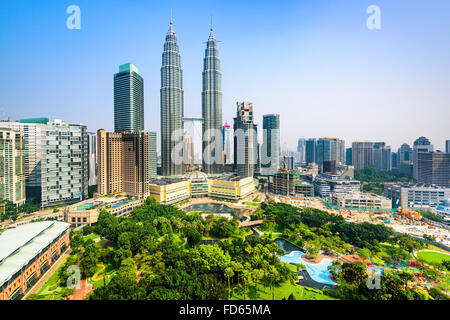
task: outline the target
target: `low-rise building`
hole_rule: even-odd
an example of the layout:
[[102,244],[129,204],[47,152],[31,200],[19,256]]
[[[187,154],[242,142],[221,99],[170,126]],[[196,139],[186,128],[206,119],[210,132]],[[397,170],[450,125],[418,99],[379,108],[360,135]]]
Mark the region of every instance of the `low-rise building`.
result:
[[9,229],[0,234],[0,300],[13,300],[20,299],[48,269],[58,258],[65,250],[69,245],[69,224],[63,222],[53,221],[43,221],[22,225],[16,228]]
[[364,193],[356,192],[358,193],[339,194],[333,193],[331,196],[331,204],[334,206],[338,206],[342,208],[347,208],[370,209],[368,208],[377,209],[392,209],[392,202],[387,198],[374,194]]
[[433,185],[415,184],[407,184],[385,183],[384,186],[384,196],[392,200],[393,203],[397,203],[399,200],[399,204],[405,208],[416,208],[421,209],[436,208],[446,200],[450,198],[450,188],[446,188]]
[[314,187],[316,195],[323,197],[329,197],[331,193],[342,194],[352,193],[356,193],[360,192],[360,182],[352,179],[348,177],[344,177],[340,175],[331,173],[324,173],[314,180]]
[[238,200],[243,198],[255,192],[255,185],[253,177],[242,178],[238,176],[231,174],[233,175],[225,175],[217,178],[209,179],[209,196],[212,197],[228,199],[234,200]]
[[151,180],[149,186],[150,192],[150,196],[154,198],[157,201],[162,204],[173,204],[185,200],[189,199],[191,196],[191,181],[184,179],[178,179],[163,178]]
[[101,210],[106,210],[111,214],[118,217],[129,214],[135,207],[143,205],[145,200],[143,199],[132,199],[122,196],[116,197],[101,197],[80,202],[70,206],[65,207],[64,212],[64,218],[65,222],[69,223],[74,227],[78,227],[82,225],[92,225],[97,223],[99,214]]

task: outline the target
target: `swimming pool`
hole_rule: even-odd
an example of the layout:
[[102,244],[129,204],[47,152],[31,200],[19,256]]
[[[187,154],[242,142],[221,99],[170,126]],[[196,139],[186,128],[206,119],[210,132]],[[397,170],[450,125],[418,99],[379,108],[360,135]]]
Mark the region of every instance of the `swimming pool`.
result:
[[116,208],[121,206],[130,202],[131,201],[125,201],[127,202],[123,202],[112,205],[111,208]]
[[330,279],[330,273],[327,268],[332,264],[332,260],[324,258],[320,263],[316,264],[309,263],[302,259],[304,253],[300,251],[292,251],[284,256],[279,256],[280,260],[286,263],[292,263],[296,264],[299,263],[305,265],[308,273],[314,281],[325,284],[336,285],[336,283]]
[[87,203],[85,204],[84,204],[80,206],[77,207],[77,210],[80,211],[86,210],[94,206],[94,203]]

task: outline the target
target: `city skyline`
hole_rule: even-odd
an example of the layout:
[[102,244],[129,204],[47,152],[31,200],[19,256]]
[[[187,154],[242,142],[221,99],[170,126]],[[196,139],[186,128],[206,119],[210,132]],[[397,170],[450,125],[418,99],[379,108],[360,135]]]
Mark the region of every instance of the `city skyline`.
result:
[[[3,32],[0,41],[12,49],[0,52],[5,71],[0,77],[0,103],[2,118],[18,119],[43,116],[62,119],[71,123],[83,123],[93,132],[100,128],[113,131],[113,90],[110,79],[119,65],[129,62],[137,65],[146,81],[145,94],[145,130],[161,132],[159,124],[158,66],[162,36],[166,33],[170,10],[173,6],[184,64],[186,116],[199,116],[201,112],[201,77],[203,45],[212,13],[218,39],[224,41],[221,45],[221,58],[224,70],[223,89],[224,94],[223,123],[232,121],[236,101],[248,100],[255,102],[255,123],[261,126],[263,114],[273,113],[275,107],[281,116],[281,145],[294,150],[299,137],[337,136],[344,139],[348,148],[353,141],[384,141],[396,151],[404,142],[411,144],[419,136],[427,136],[438,150],[445,150],[446,133],[442,130],[450,116],[450,110],[445,107],[449,97],[443,78],[450,68],[444,58],[450,47],[437,41],[448,23],[441,14],[450,4],[437,0],[435,6],[427,8],[408,2],[408,12],[401,11],[401,5],[378,1],[383,15],[383,29],[375,31],[365,28],[367,2],[350,1],[345,4],[330,4],[323,1],[311,4],[284,1],[280,6],[264,1],[256,8],[248,4],[216,3],[203,7],[201,0],[191,7],[175,1],[165,6],[136,1],[132,4],[112,3],[109,7],[112,19],[125,9],[136,12],[134,25],[142,29],[127,48],[120,48],[111,38],[116,33],[122,38],[127,30],[119,31],[111,21],[99,18],[104,6],[78,1],[82,14],[81,30],[67,30],[64,23],[67,16],[64,5],[49,4],[45,11],[33,3],[28,3],[44,19],[34,33],[43,37],[31,37],[30,31],[16,24],[19,19],[27,19],[28,14],[6,2],[1,5],[7,7],[9,16],[0,13],[1,29],[16,29],[15,38]],[[261,23],[261,15],[268,10],[274,11],[267,25]],[[88,81],[81,72],[84,66],[95,70]],[[91,53],[94,38],[106,48]],[[56,89],[37,79],[37,74],[45,80],[50,76]],[[420,8],[422,21],[420,28],[415,24]],[[421,122],[423,109],[427,111],[429,121]],[[18,95],[17,88],[27,88],[27,95]],[[42,75],[49,65],[53,66],[51,75]],[[300,119],[320,119],[320,124]],[[360,56],[354,61],[354,53],[359,50]],[[238,22],[244,16],[248,17],[248,22]],[[339,39],[350,41],[338,46]],[[409,41],[397,41],[404,35]],[[283,51],[277,50],[283,42],[285,46]],[[337,49],[334,53],[324,54],[330,49]],[[296,43],[286,42],[292,36]],[[345,23],[337,17],[347,17]],[[283,60],[274,59],[277,53]],[[300,117],[289,117],[296,112]],[[238,10],[235,18],[230,14]],[[285,69],[289,63],[293,70]],[[264,60],[264,68],[258,68]],[[283,84],[285,92],[279,92]]]

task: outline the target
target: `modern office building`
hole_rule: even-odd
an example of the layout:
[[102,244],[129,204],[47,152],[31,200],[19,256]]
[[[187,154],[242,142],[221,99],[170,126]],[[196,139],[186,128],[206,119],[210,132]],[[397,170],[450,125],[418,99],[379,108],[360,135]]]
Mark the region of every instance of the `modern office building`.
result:
[[88,138],[88,166],[89,186],[96,185],[97,185],[97,165],[96,156],[97,148],[96,144],[97,144],[96,134],[91,132],[87,132]]
[[149,144],[149,173],[150,179],[156,177],[157,175],[157,160],[158,162],[157,155],[157,133],[155,132],[148,132]]
[[9,229],[0,234],[0,300],[18,300],[22,298],[36,282],[37,280],[41,278],[50,267],[66,249],[69,245],[69,224],[63,222],[53,221],[42,221],[23,225]]
[[282,159],[282,167],[286,170],[294,170],[294,157],[290,156],[283,156]]
[[391,160],[392,170],[398,170],[399,168],[398,157],[398,153],[392,152],[391,156]]
[[419,152],[417,155],[417,181],[418,183],[435,185],[443,187],[449,187],[450,175],[450,154],[437,151],[438,152]]
[[445,151],[446,153],[450,153],[450,140],[446,140],[445,143]]
[[305,145],[305,156],[306,164],[308,165],[311,163],[317,163],[317,158],[316,154],[317,146],[317,141],[315,138],[311,138],[311,139],[306,140]]
[[253,177],[254,169],[257,162],[257,147],[255,144],[255,135],[253,123],[253,104],[250,102],[237,102],[237,114],[235,119],[234,132],[234,137],[235,151],[234,160],[238,176],[243,177]]
[[86,126],[79,124],[69,124],[57,119],[52,122],[45,118],[19,120],[21,122],[1,122],[0,127],[9,128],[23,132],[25,161],[26,199],[33,199],[41,203],[41,207],[69,204],[83,200],[88,196],[88,138]]
[[398,156],[399,166],[402,164],[412,164],[412,154],[413,152],[411,148],[408,144],[404,143],[398,150]]
[[185,132],[184,137],[183,147],[184,165],[184,171],[186,172],[193,171],[195,167],[194,158],[194,146],[192,136],[187,132]]
[[388,171],[392,170],[392,157],[391,150],[390,146],[386,146],[385,142],[375,142],[374,145],[373,155],[374,167],[379,170]]
[[123,65],[119,66],[119,72],[114,75],[114,129],[116,133],[127,132],[138,132],[144,130],[144,80],[139,74],[139,69],[130,63],[128,63]]
[[338,164],[345,164],[345,141],[342,139],[334,137],[325,137],[317,140],[316,149],[316,162],[322,169],[323,165],[323,162],[329,160],[334,160]]
[[161,113],[161,154],[162,176],[175,176],[182,175],[184,171],[182,150],[175,150],[177,144],[182,143],[184,131],[183,128],[184,104],[183,77],[183,72],[181,68],[181,59],[176,35],[173,28],[173,24],[171,19],[169,29],[165,39],[164,50],[162,56],[161,79],[160,101]]
[[262,150],[260,150],[260,158],[262,174],[267,175],[271,175],[277,172],[280,166],[280,114],[270,114],[268,115],[263,115],[263,141]]
[[45,150],[46,144],[46,130],[44,125],[49,122],[49,118],[35,118],[31,119],[24,119],[19,122],[13,121],[4,121],[0,122],[0,127],[5,128],[9,128],[13,130],[20,131],[23,133],[24,144],[25,164],[26,198],[29,200],[41,201],[41,185],[42,181],[41,176],[41,164],[42,150]]
[[244,198],[255,192],[255,186],[254,182],[253,177],[240,177],[233,174],[228,174],[220,177],[214,178],[209,179],[209,196],[215,198],[220,198],[232,200],[239,200]]
[[297,151],[299,155],[299,161],[301,164],[305,164],[306,162],[306,139],[304,138],[300,138],[298,141],[297,147]]
[[[450,188],[445,188],[434,185],[414,184],[407,184],[385,183],[384,186],[384,196],[392,200],[395,205],[397,202],[405,208],[416,208],[421,209],[436,208],[446,200],[450,198]],[[404,203],[400,203],[402,199]]]
[[212,26],[211,26],[209,38],[206,45],[205,55],[203,64],[202,83],[202,112],[203,124],[202,128],[203,138],[203,171],[208,174],[213,173],[219,173],[223,171],[223,167],[222,163],[223,139],[219,139],[218,135],[222,127],[222,74],[220,68],[220,62],[218,49]]
[[24,145],[23,132],[0,127],[0,201],[7,200],[18,206],[24,204],[26,200],[25,185],[25,164]]
[[368,166],[372,166],[374,162],[373,156],[374,144],[373,142],[352,142],[352,162],[355,170],[359,170],[363,169]]
[[106,132],[103,128],[97,131],[97,143],[98,149],[97,153],[98,167],[98,193],[101,195],[108,195],[123,192],[130,196],[141,198],[146,198],[149,194],[149,182],[150,176],[149,153],[149,133],[144,131],[137,133],[127,133],[129,132],[116,133]]
[[346,165],[351,166],[353,165],[352,152],[352,148],[350,147],[351,148],[346,148]]
[[427,138],[422,136],[415,140],[413,146],[413,159],[412,157],[413,165],[413,178],[417,180],[418,180],[418,174],[419,170],[418,165],[418,154],[421,153],[426,153],[434,151],[434,147]]
[[233,130],[231,126],[226,123],[223,127],[222,129],[223,141],[223,146],[225,154],[226,160],[226,164],[233,164],[234,157],[233,138]]

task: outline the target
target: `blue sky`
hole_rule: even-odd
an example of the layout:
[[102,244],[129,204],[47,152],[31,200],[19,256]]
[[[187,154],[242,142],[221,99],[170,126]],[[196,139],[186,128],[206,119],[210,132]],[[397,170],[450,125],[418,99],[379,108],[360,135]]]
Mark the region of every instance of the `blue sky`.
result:
[[[113,130],[113,76],[120,64],[131,62],[137,66],[145,80],[145,130],[159,131],[159,98],[161,53],[172,7],[175,27],[179,42],[184,73],[185,115],[195,117],[201,115],[201,82],[202,62],[212,14],[222,62],[224,102],[224,121],[231,122],[235,112],[236,101],[246,100],[254,103],[257,122],[262,123],[262,114],[279,113],[281,117],[282,145],[293,149],[299,137],[340,136],[349,144],[355,140],[385,141],[396,149],[404,142],[411,143],[421,135],[427,136],[438,149],[443,149],[444,139],[450,139],[450,0],[352,0],[206,1],[97,0],[43,1],[1,0],[0,5],[0,112],[1,119],[45,116],[88,125],[90,132],[101,128]],[[66,25],[66,8],[73,3],[81,8],[81,30],[67,30]],[[366,8],[374,4],[381,8],[381,30],[368,30]]]

